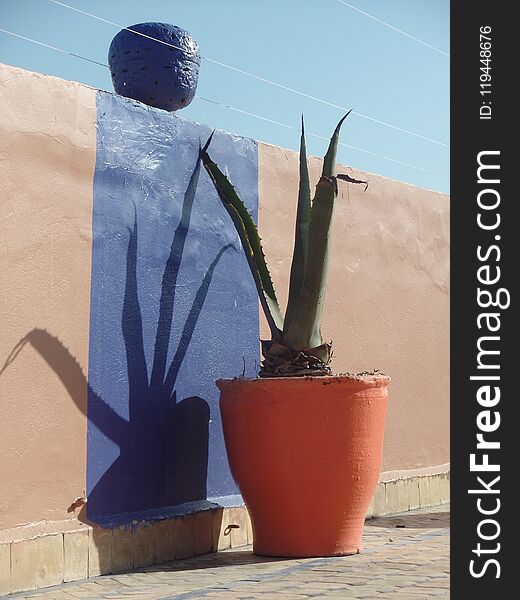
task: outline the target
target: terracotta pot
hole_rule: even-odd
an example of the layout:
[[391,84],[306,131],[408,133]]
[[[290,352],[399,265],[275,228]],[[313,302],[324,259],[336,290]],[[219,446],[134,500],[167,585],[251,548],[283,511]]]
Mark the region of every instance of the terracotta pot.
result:
[[251,516],[254,534],[254,553],[261,555],[292,557],[311,557],[355,554],[362,551],[362,532],[365,516],[380,475],[389,376],[328,377],[241,379],[216,381],[221,392],[220,403],[224,434],[231,471]]

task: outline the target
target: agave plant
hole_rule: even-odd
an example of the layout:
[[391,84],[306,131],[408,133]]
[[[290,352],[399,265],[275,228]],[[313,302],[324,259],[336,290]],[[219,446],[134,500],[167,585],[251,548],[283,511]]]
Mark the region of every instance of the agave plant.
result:
[[271,333],[271,340],[262,340],[262,352],[264,359],[259,375],[265,377],[280,376],[327,375],[331,373],[329,366],[332,354],[332,344],[323,342],[320,326],[325,296],[331,223],[334,204],[338,191],[338,180],[368,186],[367,182],[355,179],[346,174],[336,174],[336,157],[341,127],[349,112],[339,122],[333,133],[323,163],[322,173],[312,200],[307,160],[303,116],[300,146],[299,165],[300,176],[294,247],[290,277],[290,284],[285,319],[280,308],[266,262],[257,228],[245,205],[228,178],[211,159],[208,152],[213,133],[200,152],[201,160],[215,187],[219,197],[234,223],[245,253]]

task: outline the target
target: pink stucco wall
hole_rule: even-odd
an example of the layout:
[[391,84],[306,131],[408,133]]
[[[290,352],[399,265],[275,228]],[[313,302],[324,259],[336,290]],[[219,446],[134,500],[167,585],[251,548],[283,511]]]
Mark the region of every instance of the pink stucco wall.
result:
[[72,517],[66,510],[75,499],[85,494],[86,436],[86,382],[64,363],[61,380],[46,361],[60,361],[62,357],[43,329],[60,338],[87,373],[91,252],[92,182],[95,160],[95,90],[73,83],[0,65],[0,178],[2,193],[0,204],[0,312],[2,324],[0,341],[0,384],[0,529],[43,520],[55,521]]
[[[85,493],[86,444],[86,380],[88,361],[92,219],[92,183],[95,163],[96,129],[95,90],[73,83],[0,65],[0,254],[2,331],[0,337],[0,444],[0,530],[38,521],[59,521],[74,516],[66,510]],[[323,334],[334,341],[334,370],[338,372],[378,368],[392,376],[383,470],[434,472],[449,462],[449,336],[449,197],[371,174],[353,173],[370,181],[369,191],[342,183],[337,205]],[[297,193],[297,156],[294,152],[259,143],[259,223],[273,277],[282,301],[287,290]],[[58,337],[83,369],[68,365],[44,329]],[[320,161],[312,159],[313,179],[317,179]],[[61,378],[55,373],[57,364],[65,365]]]

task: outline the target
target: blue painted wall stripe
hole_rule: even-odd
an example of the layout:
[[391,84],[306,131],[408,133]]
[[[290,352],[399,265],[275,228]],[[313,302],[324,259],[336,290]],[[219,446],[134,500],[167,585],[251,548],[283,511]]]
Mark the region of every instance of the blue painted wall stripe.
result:
[[[253,376],[258,368],[258,305],[256,291],[232,223],[220,203],[206,172],[197,166],[199,141],[204,142],[211,132],[209,128],[111,94],[97,92],[97,150],[94,189],[89,371],[87,473],[88,513],[90,518],[236,494],[237,490],[229,472],[220,423],[216,378],[239,376],[246,366],[246,375]],[[227,171],[255,219],[258,211],[258,155],[255,141],[216,131],[211,148],[213,158]]]

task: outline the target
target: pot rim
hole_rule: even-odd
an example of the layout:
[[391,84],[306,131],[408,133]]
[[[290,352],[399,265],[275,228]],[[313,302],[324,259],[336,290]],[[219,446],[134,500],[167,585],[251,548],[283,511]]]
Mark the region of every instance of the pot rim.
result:
[[306,382],[317,384],[321,382],[323,385],[338,384],[350,384],[351,387],[367,388],[377,388],[387,386],[391,381],[391,377],[385,374],[354,374],[347,373],[343,374],[320,376],[276,377],[262,377],[248,378],[244,377],[226,378],[217,379],[215,383],[220,390],[226,389],[244,384],[249,385],[268,385],[275,382],[279,385],[284,385],[283,382],[289,382],[295,384]]

